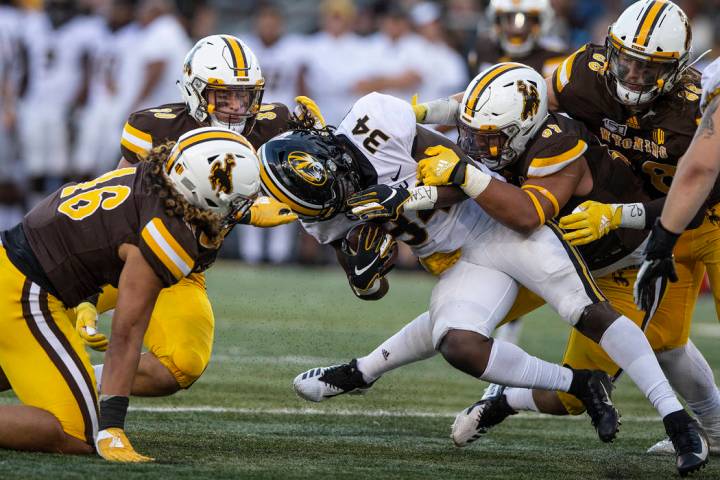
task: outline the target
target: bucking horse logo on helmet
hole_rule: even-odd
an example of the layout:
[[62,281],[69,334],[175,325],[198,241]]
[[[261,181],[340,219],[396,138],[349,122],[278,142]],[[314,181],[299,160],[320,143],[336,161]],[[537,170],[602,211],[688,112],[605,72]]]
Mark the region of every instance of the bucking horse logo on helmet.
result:
[[236,160],[233,155],[228,153],[226,156],[224,161],[215,161],[211,167],[209,180],[213,189],[219,193],[231,194],[233,191],[232,170],[236,165]]
[[540,97],[537,88],[534,84],[525,82],[522,80],[518,80],[517,85],[518,91],[523,95],[523,108],[521,114],[521,120],[526,120],[537,115],[540,104]]

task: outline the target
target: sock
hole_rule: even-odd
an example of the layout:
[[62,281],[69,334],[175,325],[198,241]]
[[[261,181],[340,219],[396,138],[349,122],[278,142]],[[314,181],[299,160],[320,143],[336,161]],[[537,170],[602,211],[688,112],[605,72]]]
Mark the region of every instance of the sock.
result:
[[426,311],[418,316],[390,338],[386,340],[368,355],[357,359],[357,367],[361,372],[366,382],[374,381],[383,374],[404,365],[429,358],[437,353],[432,342],[432,324],[430,320],[429,312]]
[[573,375],[572,370],[556,364],[550,363],[530,355],[515,345],[501,340],[494,339],[488,364],[481,378],[486,381],[512,387],[535,388],[550,390],[559,390],[567,392],[570,387]]
[[506,388],[504,393],[508,404],[514,411],[530,411],[539,412],[539,410],[535,403],[531,389],[523,388]]
[[624,316],[620,316],[604,333],[599,343],[615,363],[622,368],[645,395],[662,417],[683,408],[662,371],[654,354],[644,334],[634,323]]
[[99,393],[101,390],[101,383],[104,364],[99,364],[93,366],[96,382],[97,392]]
[[686,345],[675,349],[663,352],[657,354],[658,360],[673,388],[685,401],[709,435],[720,438],[720,393],[715,383],[713,372],[703,355],[692,342],[688,341]]

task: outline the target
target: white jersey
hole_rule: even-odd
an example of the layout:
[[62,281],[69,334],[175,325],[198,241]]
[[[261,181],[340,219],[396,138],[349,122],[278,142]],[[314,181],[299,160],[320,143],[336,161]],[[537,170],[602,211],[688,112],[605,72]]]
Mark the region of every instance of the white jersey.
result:
[[712,98],[720,93],[720,58],[719,57],[704,69],[702,76],[702,96],[701,107],[704,109]]
[[[336,134],[346,136],[372,166],[377,177],[377,184],[410,188],[416,185],[417,162],[412,155],[413,144],[417,131],[415,117],[409,103],[391,96],[372,92],[357,101],[338,128]],[[476,235],[478,231],[488,228],[494,221],[472,200],[465,200],[449,208],[422,212],[405,212],[389,229],[398,239],[407,243],[418,257],[423,258],[437,252],[451,252],[461,247],[470,234]],[[352,222],[342,214],[328,221],[302,224],[306,230],[322,244],[343,238],[350,228],[359,222]],[[480,166],[487,174],[491,172]]]

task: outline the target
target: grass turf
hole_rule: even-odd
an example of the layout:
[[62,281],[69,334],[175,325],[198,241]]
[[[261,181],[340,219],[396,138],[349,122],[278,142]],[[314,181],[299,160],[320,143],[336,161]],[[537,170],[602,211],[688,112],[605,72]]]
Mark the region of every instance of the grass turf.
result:
[[[447,435],[454,413],[478,399],[485,385],[449,367],[438,357],[389,373],[365,397],[341,397],[322,404],[308,404],[295,396],[290,385],[293,377],[307,368],[341,362],[366,353],[425,309],[434,280],[422,273],[392,273],[391,293],[381,302],[362,302],[355,299],[338,269],[250,268],[231,263],[220,263],[209,273],[209,287],[217,322],[213,361],[201,379],[190,390],[162,399],[133,399],[127,429],[138,451],[158,458],[156,463],[141,465],[111,465],[95,457],[80,457],[0,451],[1,478],[96,478],[107,475],[128,478],[327,478],[466,478],[561,479],[670,478],[676,475],[672,458],[644,455],[645,449],[663,436],[663,426],[650,406],[626,378],[621,380],[614,396],[625,420],[618,439],[612,444],[601,444],[585,417],[555,418],[532,415],[513,417],[482,440],[465,449],[455,449]],[[521,343],[530,352],[549,360],[560,361],[569,328],[545,308],[527,318]],[[720,352],[716,349],[720,330],[711,301],[701,300],[697,309],[692,337],[714,367],[720,366]],[[720,463],[712,462],[700,477],[720,478]],[[6,393],[0,401],[13,402],[12,396]]]

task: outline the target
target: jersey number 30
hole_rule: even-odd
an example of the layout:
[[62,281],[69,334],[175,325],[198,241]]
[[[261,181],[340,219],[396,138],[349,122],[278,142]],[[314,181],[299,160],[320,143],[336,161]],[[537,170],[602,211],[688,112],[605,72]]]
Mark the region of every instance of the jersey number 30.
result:
[[58,205],[58,212],[62,213],[72,219],[77,221],[82,220],[93,214],[100,208],[104,210],[113,210],[123,203],[130,196],[131,188],[123,185],[117,185],[98,187],[99,184],[104,183],[112,179],[135,173],[135,167],[130,167],[109,172],[94,180],[66,187],[61,193],[61,198],[71,197]]

